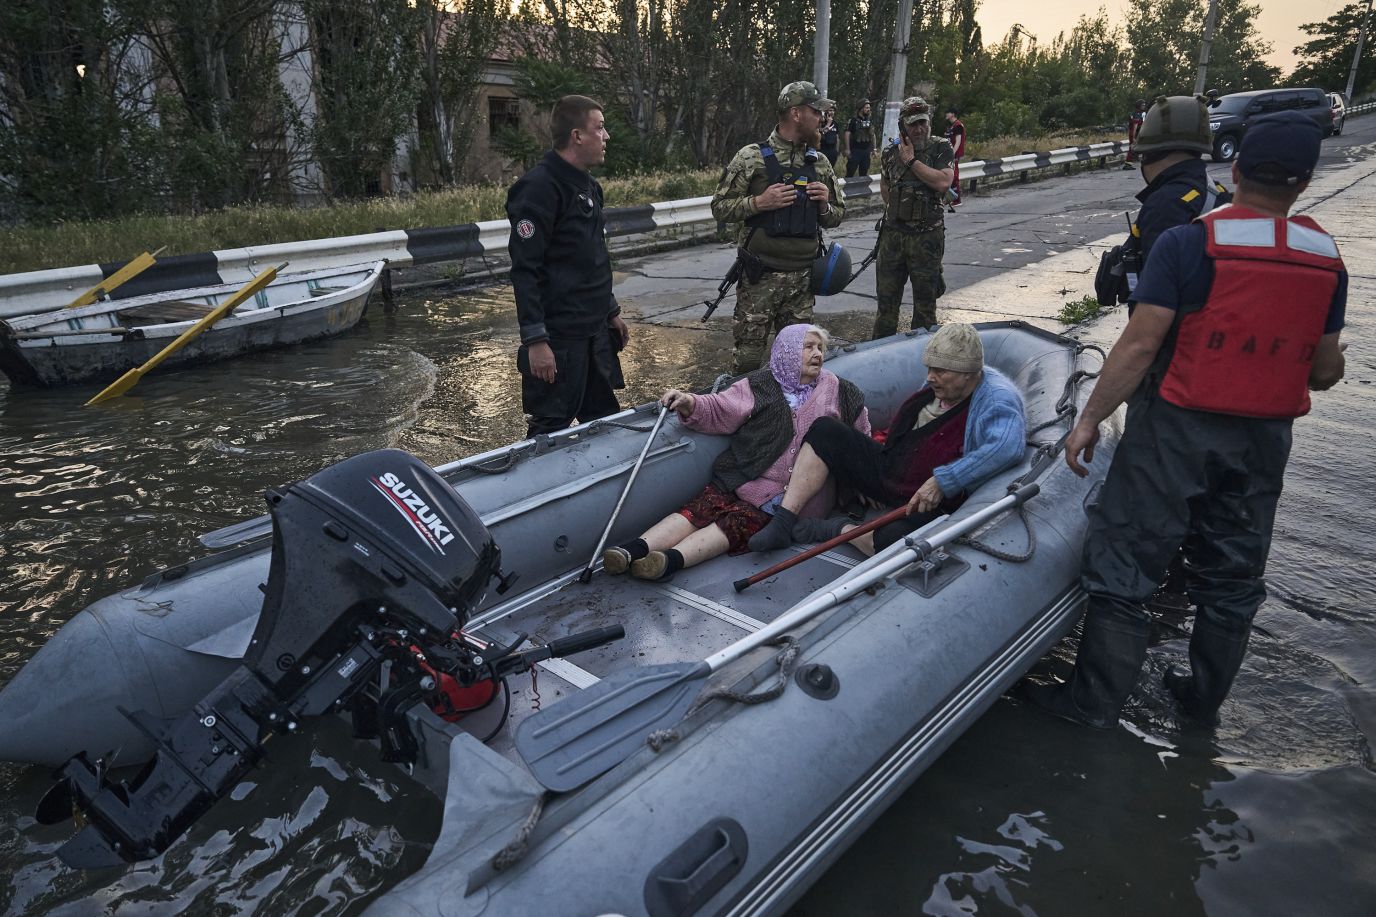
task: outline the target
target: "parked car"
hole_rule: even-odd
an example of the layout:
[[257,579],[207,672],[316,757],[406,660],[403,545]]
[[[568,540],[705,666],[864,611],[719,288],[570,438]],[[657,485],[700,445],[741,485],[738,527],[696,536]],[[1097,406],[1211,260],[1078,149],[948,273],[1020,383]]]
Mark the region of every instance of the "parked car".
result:
[[1336,135],[1341,134],[1345,122],[1346,106],[1346,101],[1342,93],[1336,92],[1329,92],[1328,97],[1331,113],[1331,134]]
[[1213,159],[1219,163],[1233,160],[1250,123],[1263,115],[1286,110],[1295,110],[1310,116],[1323,128],[1325,137],[1335,132],[1330,96],[1319,88],[1284,88],[1278,89],[1242,92],[1215,97],[1209,103],[1210,123],[1213,136]]

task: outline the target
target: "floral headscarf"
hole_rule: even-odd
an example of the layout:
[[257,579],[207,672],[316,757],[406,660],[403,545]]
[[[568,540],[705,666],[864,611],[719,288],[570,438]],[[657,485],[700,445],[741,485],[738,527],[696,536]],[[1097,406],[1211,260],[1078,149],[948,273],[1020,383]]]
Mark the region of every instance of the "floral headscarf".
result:
[[813,325],[800,323],[787,326],[778,332],[772,347],[769,363],[771,373],[782,389],[791,407],[795,408],[806,402],[815,388],[817,380],[807,384],[801,382],[803,344]]

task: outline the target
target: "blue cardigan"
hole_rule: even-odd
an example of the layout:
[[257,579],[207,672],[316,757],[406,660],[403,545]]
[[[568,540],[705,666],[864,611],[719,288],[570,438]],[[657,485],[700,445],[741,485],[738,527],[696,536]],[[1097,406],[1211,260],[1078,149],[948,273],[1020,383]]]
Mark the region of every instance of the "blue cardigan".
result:
[[950,497],[972,490],[989,478],[1017,463],[1024,455],[1026,436],[1026,419],[1021,395],[1011,381],[997,370],[985,366],[983,378],[972,395],[964,433],[964,454],[954,461],[934,469],[934,475],[945,496]]

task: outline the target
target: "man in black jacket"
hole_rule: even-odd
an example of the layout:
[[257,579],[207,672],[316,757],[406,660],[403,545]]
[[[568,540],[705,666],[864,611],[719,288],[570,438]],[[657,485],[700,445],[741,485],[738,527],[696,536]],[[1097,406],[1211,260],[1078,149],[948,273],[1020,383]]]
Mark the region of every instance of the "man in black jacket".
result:
[[1202,156],[1213,149],[1208,112],[1201,97],[1158,97],[1147,113],[1134,143],[1146,187],[1136,195],[1142,206],[1130,226],[1130,235],[1108,260],[1119,265],[1110,274],[1107,263],[1096,277],[1096,296],[1105,307],[1129,301],[1139,274],[1157,238],[1168,229],[1185,224],[1232,200],[1231,195],[1223,185],[1209,178]]
[[511,226],[509,252],[521,341],[516,362],[522,377],[522,408],[529,416],[527,436],[558,431],[576,419],[582,423],[620,410],[614,390],[625,387],[617,354],[630,335],[612,291],[612,272],[604,235],[603,191],[588,169],[604,162],[608,134],[600,104],[585,96],[571,95],[558,100],[551,114],[552,149],[508,190],[506,209]]

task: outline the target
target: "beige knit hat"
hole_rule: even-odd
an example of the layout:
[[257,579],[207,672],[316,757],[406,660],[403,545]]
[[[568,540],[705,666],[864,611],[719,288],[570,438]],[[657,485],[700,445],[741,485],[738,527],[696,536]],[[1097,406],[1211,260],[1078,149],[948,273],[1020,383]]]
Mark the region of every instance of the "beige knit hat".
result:
[[963,323],[949,323],[941,326],[928,343],[923,358],[924,364],[930,368],[970,373],[982,371],[984,364],[983,347],[977,331],[972,325]]

